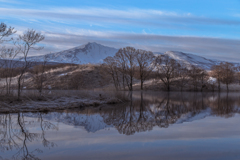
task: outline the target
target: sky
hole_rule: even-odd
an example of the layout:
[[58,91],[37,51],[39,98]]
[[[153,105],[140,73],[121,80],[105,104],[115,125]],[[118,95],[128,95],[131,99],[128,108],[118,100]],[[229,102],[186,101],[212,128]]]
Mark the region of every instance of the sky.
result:
[[45,46],[44,50],[36,52],[32,52],[31,55],[37,55],[66,50],[90,42],[96,42],[108,46],[118,48],[129,46],[141,49],[150,50],[155,52],[178,51],[199,55],[208,58],[238,62],[240,61],[240,0],[144,0],[56,0],[0,0],[0,22],[4,22],[9,26],[15,27],[17,34],[22,34],[28,29],[34,29],[45,35],[45,40],[40,44]]

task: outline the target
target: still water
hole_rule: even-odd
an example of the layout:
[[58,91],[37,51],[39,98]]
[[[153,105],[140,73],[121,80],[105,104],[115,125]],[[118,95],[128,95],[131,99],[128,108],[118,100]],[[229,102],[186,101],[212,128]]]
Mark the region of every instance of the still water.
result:
[[200,159],[218,160],[225,159],[240,159],[240,93],[170,93],[142,93],[136,92],[128,96],[132,98],[132,102],[122,104],[81,109],[47,113],[34,113],[0,114],[0,159],[66,159],[70,160],[77,159],[147,159],[179,159],[177,160]]

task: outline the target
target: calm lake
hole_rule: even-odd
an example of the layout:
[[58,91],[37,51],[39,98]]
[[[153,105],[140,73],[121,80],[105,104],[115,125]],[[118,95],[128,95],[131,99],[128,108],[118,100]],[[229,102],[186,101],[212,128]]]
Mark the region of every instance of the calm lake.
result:
[[132,102],[114,105],[84,108],[77,110],[67,110],[59,112],[37,113],[0,114],[0,159],[57,159],[55,160],[64,159],[72,160],[87,159],[134,159],[138,160],[145,159],[176,159],[180,160],[197,159],[211,160],[232,159],[240,160],[240,93],[179,93],[135,92],[131,95],[127,95],[132,98]]

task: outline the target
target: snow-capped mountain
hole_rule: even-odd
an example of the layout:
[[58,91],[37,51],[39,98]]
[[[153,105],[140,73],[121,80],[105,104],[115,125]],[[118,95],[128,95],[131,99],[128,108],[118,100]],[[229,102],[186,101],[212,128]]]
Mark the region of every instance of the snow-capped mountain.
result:
[[[94,42],[92,43],[88,43],[84,45],[67,50],[62,51],[60,52],[47,54],[46,56],[48,61],[51,62],[66,63],[83,64],[93,63],[92,64],[98,63],[102,63],[105,58],[109,56],[114,56],[118,49],[117,49],[110,47],[104,46],[100,44]],[[39,61],[44,61],[45,56],[31,56],[33,57],[29,57],[28,60]]]
[[193,65],[197,67],[199,67],[205,69],[211,69],[212,66],[220,63],[220,61],[208,59],[203,57],[191,54],[183,53],[184,52],[172,51],[168,51],[164,53],[164,55],[168,55],[170,57],[174,59],[180,63],[182,63],[188,66]]
[[[91,64],[102,63],[105,58],[109,56],[114,56],[118,49],[105,46],[94,42],[92,43],[88,43],[84,45],[67,50],[55,53],[51,53],[46,55],[48,62],[65,63],[84,64],[93,63]],[[164,53],[166,55],[167,55],[176,60],[180,63],[183,63],[187,65],[194,65],[198,67],[205,69],[209,70],[212,66],[220,63],[220,61],[208,59],[203,57],[192,54],[185,53],[177,51],[168,51]],[[33,56],[28,58],[28,60],[31,60],[39,62],[44,61],[44,56]],[[164,54],[159,52],[155,52],[155,55]]]

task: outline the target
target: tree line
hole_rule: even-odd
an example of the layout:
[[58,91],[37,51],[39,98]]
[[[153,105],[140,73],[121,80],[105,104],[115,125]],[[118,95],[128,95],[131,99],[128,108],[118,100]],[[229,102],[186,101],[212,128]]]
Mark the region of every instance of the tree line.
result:
[[121,48],[113,57],[110,56],[104,59],[104,63],[103,64],[106,68],[106,72],[111,76],[116,90],[126,90],[132,91],[133,89],[134,81],[137,82],[140,80],[140,89],[143,90],[144,88],[144,83],[147,80],[154,80],[159,81],[163,85],[163,89],[168,91],[175,90],[182,90],[201,91],[208,90],[214,91],[216,90],[221,91],[221,84],[227,85],[226,86],[227,91],[229,91],[229,85],[236,82],[240,83],[240,75],[239,68],[233,64],[228,62],[222,62],[218,64],[212,66],[210,70],[206,70],[200,67],[199,67],[181,62],[178,61],[165,54],[161,55],[155,55],[150,51],[143,50],[130,47]]

